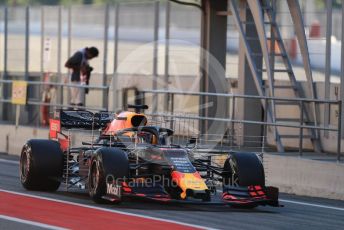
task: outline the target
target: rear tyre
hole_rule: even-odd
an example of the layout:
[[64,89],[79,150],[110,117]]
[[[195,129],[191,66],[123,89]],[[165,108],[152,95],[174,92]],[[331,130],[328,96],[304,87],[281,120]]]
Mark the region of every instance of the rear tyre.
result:
[[20,180],[24,188],[28,190],[55,191],[59,188],[63,170],[63,154],[58,143],[54,141],[48,140],[29,140],[23,147],[21,154],[20,161]]
[[[97,203],[106,203],[107,201],[102,197],[106,195],[106,176],[111,175],[113,179],[123,179],[128,178],[129,172],[129,163],[128,158],[126,153],[120,149],[112,148],[101,148],[95,151],[95,155],[92,157],[89,172],[89,179],[88,183],[89,189],[89,194],[93,201]],[[120,203],[122,200],[116,200],[115,203]]]

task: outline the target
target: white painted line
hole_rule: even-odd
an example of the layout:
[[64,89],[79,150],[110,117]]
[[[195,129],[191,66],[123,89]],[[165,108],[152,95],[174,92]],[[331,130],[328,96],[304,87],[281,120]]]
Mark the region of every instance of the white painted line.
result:
[[66,230],[66,228],[63,228],[50,225],[37,222],[31,221],[26,220],[12,217],[3,215],[0,215],[0,219],[2,219],[7,220],[24,224],[31,225],[37,227],[39,227],[54,230]]
[[57,202],[65,204],[73,205],[81,207],[93,209],[108,212],[130,216],[138,217],[153,220],[171,223],[180,225],[185,226],[201,229],[202,229],[212,230],[216,228],[210,228],[202,226],[191,224],[167,219],[154,217],[149,216],[140,214],[136,214],[127,212],[114,210],[97,207],[94,206],[81,204],[67,201],[50,198],[45,197],[41,197],[34,195],[17,192],[1,189],[0,188],[0,192],[3,192],[18,195],[35,198],[45,200]]
[[322,205],[310,203],[304,202],[295,201],[282,199],[279,199],[279,201],[287,203],[290,203],[300,205],[314,207],[327,209],[339,211],[344,211],[344,208],[334,207],[335,206]]
[[8,163],[12,164],[19,165],[19,161],[11,160],[0,159],[0,163]]

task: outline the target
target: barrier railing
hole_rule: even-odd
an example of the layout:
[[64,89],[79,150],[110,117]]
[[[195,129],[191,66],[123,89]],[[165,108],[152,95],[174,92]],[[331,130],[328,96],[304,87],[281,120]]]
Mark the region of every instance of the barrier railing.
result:
[[[302,98],[269,97],[268,96],[264,97],[251,95],[225,94],[196,92],[175,91],[155,90],[143,90],[142,92],[144,99],[149,94],[156,97],[158,94],[167,95],[171,103],[174,104],[174,97],[178,95],[189,96],[210,96],[223,97],[232,100],[229,113],[229,117],[217,117],[189,116],[185,116],[178,114],[174,114],[174,111],[169,111],[170,113],[165,112],[163,113],[151,113],[150,115],[157,117],[163,117],[171,119],[184,119],[201,121],[208,121],[223,122],[231,125],[233,131],[234,124],[262,125],[266,131],[268,126],[275,127],[279,127],[299,129],[299,141],[298,146],[300,156],[303,154],[304,130],[331,131],[337,133],[337,147],[336,145],[337,160],[340,161],[341,157],[341,115],[342,113],[341,100],[325,100]],[[247,99],[264,100],[267,106],[271,101],[288,102],[293,102],[300,105],[300,109],[299,122],[284,122],[258,121],[240,120],[235,118],[235,105],[237,99]],[[304,115],[305,109],[307,103],[334,105],[338,107],[337,122],[338,122],[337,126],[329,126],[321,125],[314,121],[315,125],[307,124],[308,122],[304,120]],[[176,107],[172,104],[171,109]]]
[[[299,147],[298,145],[300,156],[303,152],[303,143],[304,139],[303,132],[305,130],[316,130],[336,132],[337,134],[337,160],[340,161],[341,157],[341,115],[342,111],[341,104],[341,100],[315,100],[304,98],[286,98],[264,97],[249,95],[225,94],[194,92],[176,91],[154,90],[144,90],[140,92],[144,95],[150,94],[157,95],[161,94],[168,95],[173,104],[175,95],[192,96],[209,96],[224,97],[232,100],[229,113],[229,117],[208,117],[193,115],[176,114],[172,111],[168,112],[160,110],[162,112],[150,113],[146,114],[156,118],[160,117],[165,123],[167,118],[170,123],[171,128],[179,130],[173,124],[174,121],[183,119],[187,122],[192,120],[196,122],[208,121],[223,122],[231,126],[231,133],[226,135],[231,137],[233,142],[234,134],[233,136],[234,124],[261,125],[266,130],[267,126],[276,127],[294,128],[299,129]],[[271,101],[294,102],[300,104],[300,122],[298,123],[279,122],[261,121],[240,120],[235,118],[235,105],[237,98],[246,99],[264,100],[267,104]],[[333,105],[338,106],[338,122],[337,126],[311,125],[306,123],[303,119],[304,108],[306,103],[313,103]],[[51,82],[27,81],[28,85],[33,85],[42,86],[47,85],[64,88],[76,87],[83,88],[87,88],[91,90],[105,90],[108,94],[109,90],[109,86],[101,86],[66,84]],[[26,103],[29,105],[43,106],[41,105],[58,108],[67,108],[71,105],[62,103],[47,103],[43,102],[37,98],[29,98]],[[107,110],[107,108],[84,106],[75,106],[79,109],[85,109],[97,111],[102,110]],[[14,82],[11,80],[0,80],[0,85],[5,86]],[[10,103],[12,102],[11,98],[4,98],[0,97],[0,102],[5,103]],[[263,141],[262,145],[264,145],[266,136],[262,136]],[[198,129],[194,122],[193,129]],[[178,131],[185,133],[182,129]],[[220,143],[223,137],[220,137]],[[199,132],[197,135],[201,135]]]
[[[94,90],[104,91],[107,93],[104,95],[108,95],[109,90],[109,86],[102,86],[88,85],[76,84],[68,83],[64,84],[64,83],[53,82],[31,81],[24,81],[29,85],[27,86],[34,85],[39,87],[50,86],[63,89],[68,88],[72,88],[70,87],[76,88]],[[71,107],[69,103],[47,103],[42,101],[40,97],[36,97],[38,98],[27,98],[27,105],[48,106],[54,107],[57,108],[66,108]],[[85,106],[81,106],[73,105],[73,108],[80,109],[85,109],[97,111],[104,110],[108,110],[108,108],[106,107]],[[0,84],[3,87],[13,84],[13,80],[0,80]],[[0,102],[5,103],[12,103],[12,99],[11,97],[5,98],[4,99],[1,94],[0,98]],[[39,89],[39,91],[44,91],[41,89]],[[39,94],[41,93],[43,92],[39,92]]]

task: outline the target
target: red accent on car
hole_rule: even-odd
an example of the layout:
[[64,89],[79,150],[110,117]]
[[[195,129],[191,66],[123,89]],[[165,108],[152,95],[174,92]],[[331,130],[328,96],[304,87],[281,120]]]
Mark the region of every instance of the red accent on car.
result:
[[256,192],[250,192],[250,196],[254,197],[258,195]]
[[140,193],[135,194],[136,196],[145,197],[147,195]]
[[178,181],[183,178],[184,178],[184,174],[180,172],[176,171],[173,171],[171,174],[172,178],[174,181]]
[[255,186],[253,187],[257,190],[262,190],[262,187],[258,185],[259,186]]
[[49,122],[50,130],[49,137],[52,139],[56,139],[61,129],[61,125],[60,120],[50,119],[49,118]]
[[227,193],[224,193],[222,197],[224,198],[222,199],[231,200],[236,200],[238,199],[234,196]]
[[126,182],[122,182],[122,188],[124,192],[131,193],[132,191],[132,190],[128,185]]
[[68,150],[70,144],[68,138],[58,138],[58,141],[60,145],[61,150],[64,152]]
[[164,201],[167,202],[172,200],[169,198],[152,198],[153,200],[160,201]]
[[264,195],[266,194],[262,191],[258,191],[258,194],[260,195]]

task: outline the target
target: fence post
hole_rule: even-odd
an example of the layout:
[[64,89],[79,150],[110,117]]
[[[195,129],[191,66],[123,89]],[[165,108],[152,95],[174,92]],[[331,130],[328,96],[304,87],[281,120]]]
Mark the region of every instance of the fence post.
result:
[[40,66],[41,75],[41,79],[43,79],[44,73],[44,52],[45,34],[45,19],[44,21],[45,15],[44,6],[41,6],[41,25],[40,23],[41,29],[41,38],[40,57],[41,61]]
[[[72,28],[72,7],[73,6],[69,5],[68,10],[68,38],[67,53],[68,59],[71,55],[71,46]],[[71,99],[71,96],[69,88],[67,88],[67,104],[69,104]],[[67,77],[68,81],[70,81],[70,71],[68,68],[68,72]]]
[[[8,7],[5,7],[4,10],[4,79],[8,78],[7,77],[8,65],[7,58],[8,60]],[[6,89],[4,92],[6,93]],[[4,95],[5,97],[8,95]]]
[[304,102],[302,101],[300,101],[300,132],[299,137],[300,135],[299,140],[299,156],[302,157],[303,155],[303,127],[302,127],[304,124],[304,115],[303,117],[304,111]]
[[[326,57],[325,61],[326,65],[325,70],[325,88],[324,92],[325,96],[325,100],[329,100],[330,98],[330,88],[331,68],[331,45],[332,25],[332,0],[327,0],[327,22],[326,27],[327,25],[326,32]],[[327,103],[325,103],[324,122],[324,126],[327,127],[329,126],[330,117],[330,105]],[[324,134],[325,137],[328,137],[329,133],[328,131],[325,131]]]
[[[41,81],[45,81],[44,76],[44,65],[45,61],[44,59],[44,55],[45,49],[44,51],[45,43],[45,13],[44,6],[41,6],[41,19],[40,17],[41,22],[40,27],[41,25],[41,34],[40,41],[41,39],[40,50],[40,77]],[[42,120],[42,115],[40,111],[39,110],[38,117],[38,121],[39,125]],[[42,88],[44,91],[45,87],[46,86],[42,85],[37,87],[39,87],[39,92],[42,92]]]
[[[170,107],[171,113],[172,116],[174,113],[174,95],[173,93],[170,95],[171,101]],[[173,131],[174,129],[174,122],[173,117],[171,117],[171,120],[170,127]]]
[[[267,136],[268,136],[269,127],[266,123],[264,126],[263,124],[263,136],[262,145],[264,145],[263,151],[264,150],[265,152],[265,145],[268,144],[268,140]],[[264,120],[262,121],[268,122],[268,109],[267,109],[269,105],[268,101],[266,98],[264,101],[265,105],[265,109],[263,110],[264,114],[264,118],[263,118]],[[275,128],[274,126],[273,128]]]
[[[103,60],[103,73],[102,84],[104,87],[107,86],[107,57],[108,51],[107,53],[108,45],[108,38],[109,20],[109,5],[107,4],[106,3],[105,7],[104,30],[104,40]],[[104,110],[108,110],[108,89],[103,89],[102,98],[103,98],[102,107],[106,109]]]
[[[169,85],[169,51],[170,40],[169,42],[170,36],[170,20],[171,6],[170,1],[167,1],[166,4],[166,8],[165,27],[165,59],[164,82],[164,90],[168,91]],[[170,94],[166,94],[164,98],[164,111],[166,112],[168,111],[169,95]]]
[[[159,3],[157,0],[154,4],[154,37],[153,60],[153,84],[152,86],[153,90],[157,90],[158,72],[158,49],[159,29]],[[152,111],[154,115],[157,111],[158,98],[158,94],[154,93],[153,95],[152,104],[153,104]]]
[[69,5],[68,10],[68,37],[67,54],[69,58],[71,55],[71,45],[72,29],[72,7],[73,6]]
[[29,33],[30,25],[30,21],[29,6],[26,6],[26,11],[25,15],[26,19],[25,26],[25,80],[29,80],[29,39],[30,35]]
[[236,134],[235,129],[235,122],[234,124],[233,120],[236,119],[235,109],[236,105],[236,98],[234,95],[232,98],[231,114],[230,119],[231,117],[231,129],[230,127],[231,131],[230,134],[231,138],[230,136],[231,147],[233,150],[234,146],[234,135]]
[[[342,45],[341,48],[341,73],[340,90],[340,97],[343,98],[344,96],[344,45]],[[344,0],[342,0],[342,42],[344,38],[344,4]],[[341,123],[340,125],[341,125],[340,129],[341,133],[340,135],[342,139],[344,135],[343,136],[344,126],[343,128],[344,123],[342,122]],[[340,113],[339,116],[341,116],[341,121],[344,119],[344,114],[342,113]],[[343,106],[344,100],[341,100],[341,109]]]
[[[8,9],[6,6],[4,9],[4,52],[4,58],[3,62],[4,66],[3,75],[3,79],[6,80],[8,79],[7,70],[8,72],[8,61],[7,63],[8,55]],[[7,113],[9,107],[10,106],[5,103],[3,103],[2,106],[1,118],[5,120],[7,119]],[[8,98],[9,94],[9,89],[8,87],[4,87],[4,82],[2,86],[3,91],[2,95],[3,99],[4,99]]]
[[[29,54],[30,48],[29,50],[30,42],[29,44],[30,38],[30,9],[28,4],[25,9],[25,71],[24,80],[27,81],[29,80]],[[29,105],[28,105],[24,107],[26,108],[25,109],[28,113],[28,121],[32,121],[33,119],[34,107]],[[30,91],[30,86],[28,86],[28,98],[30,97],[30,93],[34,93],[35,95],[35,91],[31,90]],[[38,118],[39,119],[40,119],[39,115]]]
[[117,90],[118,76],[117,72],[118,64],[118,39],[119,33],[118,35],[119,27],[119,11],[120,7],[119,3],[116,3],[115,6],[115,11],[114,34],[114,66],[112,84],[112,89],[113,91],[111,97],[112,95],[113,105],[113,110],[115,111],[118,109],[119,105],[118,94]]
[[339,111],[338,118],[338,125],[337,142],[337,162],[339,163],[341,159],[341,147],[342,131],[342,102],[343,104],[342,100],[341,100],[338,105],[339,106],[338,113]]
[[[60,83],[64,83],[64,79],[62,77],[62,72],[61,68],[62,58],[62,8],[63,7],[59,6],[58,11],[58,33],[57,54],[57,76],[59,80],[60,78]],[[58,103],[62,105],[63,103],[63,86],[60,86],[59,88],[59,92]]]

